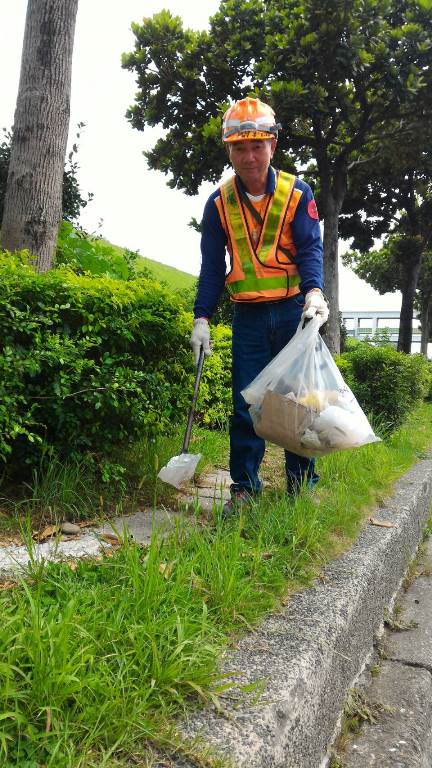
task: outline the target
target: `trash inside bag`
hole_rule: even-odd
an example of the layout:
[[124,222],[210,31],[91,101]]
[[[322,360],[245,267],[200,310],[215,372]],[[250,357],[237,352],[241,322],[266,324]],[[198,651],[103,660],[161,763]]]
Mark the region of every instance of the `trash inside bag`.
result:
[[309,458],[321,456],[334,451],[357,447],[379,441],[351,390],[345,383],[340,372],[319,333],[320,322],[318,318],[314,318],[303,327],[301,323],[295,335],[284,348],[241,394],[250,405],[250,412],[256,433],[263,438],[297,454]]
[[158,472],[158,478],[167,483],[179,489],[187,482],[192,479],[198,463],[203,454],[195,454],[183,453],[178,456],[172,457],[167,464]]

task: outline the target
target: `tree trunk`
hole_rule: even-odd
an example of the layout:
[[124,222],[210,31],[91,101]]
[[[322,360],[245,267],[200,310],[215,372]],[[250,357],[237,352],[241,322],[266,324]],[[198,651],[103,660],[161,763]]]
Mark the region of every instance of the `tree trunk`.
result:
[[324,291],[329,304],[330,315],[327,322],[324,336],[326,344],[332,353],[339,353],[340,349],[339,293],[338,258],[338,225],[339,207],[333,197],[328,192],[324,205]]
[[13,251],[27,248],[35,258],[37,271],[46,271],[52,266],[62,209],[62,183],[69,125],[72,60],[73,44],[78,0],[28,0],[19,87],[14,122],[12,143],[1,236],[3,248]]
[[431,332],[430,321],[430,305],[431,299],[429,298],[422,303],[420,316],[421,326],[421,346],[420,350],[423,355],[427,358],[428,346],[429,341]]
[[412,334],[412,325],[414,309],[414,299],[417,286],[421,263],[421,258],[415,256],[410,264],[406,264],[405,277],[403,282],[399,332],[397,350],[407,354],[411,354]]

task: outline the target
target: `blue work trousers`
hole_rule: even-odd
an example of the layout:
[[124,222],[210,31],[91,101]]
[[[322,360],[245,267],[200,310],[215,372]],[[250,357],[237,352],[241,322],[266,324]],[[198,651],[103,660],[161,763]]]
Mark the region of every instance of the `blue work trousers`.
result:
[[[304,296],[299,295],[279,301],[252,303],[236,303],[234,311],[232,344],[233,362],[232,375],[233,397],[233,414],[230,425],[230,472],[232,480],[231,492],[245,489],[251,493],[258,493],[261,489],[259,470],[265,452],[265,441],[256,435],[249,412],[249,407],[240,393],[281,350],[293,336],[299,324],[304,303]],[[285,450],[285,463],[288,492],[295,492],[303,482],[312,485],[319,479],[315,472],[315,460],[302,457]]]

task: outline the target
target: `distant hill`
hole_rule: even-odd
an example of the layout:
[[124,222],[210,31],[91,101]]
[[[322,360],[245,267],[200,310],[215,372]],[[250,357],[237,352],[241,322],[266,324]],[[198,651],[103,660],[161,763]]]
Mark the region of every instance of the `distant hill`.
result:
[[[141,271],[149,270],[157,281],[164,282],[169,286],[178,290],[182,290],[194,287],[197,277],[191,274],[140,255],[140,258],[136,264],[137,271]],[[122,255],[125,249],[118,246],[112,246]]]
[[[192,288],[196,283],[197,277],[188,273],[145,257],[141,257],[142,261],[142,269],[149,269],[157,280],[166,282],[169,285],[181,290],[188,288]],[[141,262],[137,261],[137,271],[140,271]]]

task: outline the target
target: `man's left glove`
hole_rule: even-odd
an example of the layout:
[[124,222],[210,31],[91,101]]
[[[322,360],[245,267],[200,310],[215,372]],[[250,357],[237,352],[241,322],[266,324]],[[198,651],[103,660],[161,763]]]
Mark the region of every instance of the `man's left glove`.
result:
[[210,331],[208,322],[206,318],[196,318],[194,321],[192,333],[190,339],[190,344],[194,355],[195,365],[198,365],[201,347],[202,347],[206,356],[211,355],[210,340]]
[[320,289],[312,289],[305,295],[305,303],[302,315],[302,319],[310,319],[315,316],[319,316],[321,326],[327,321],[329,314],[329,309],[326,301]]

